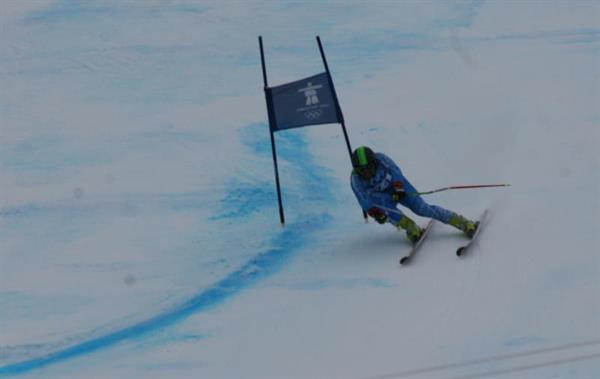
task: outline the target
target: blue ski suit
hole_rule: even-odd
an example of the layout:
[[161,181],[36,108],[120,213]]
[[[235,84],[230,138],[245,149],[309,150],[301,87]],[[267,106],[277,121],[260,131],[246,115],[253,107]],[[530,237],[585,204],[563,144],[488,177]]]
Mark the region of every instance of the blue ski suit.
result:
[[[408,208],[416,214],[423,217],[432,218],[447,224],[455,213],[443,208],[425,202],[411,183],[405,178],[400,169],[389,157],[382,153],[375,153],[375,157],[378,163],[376,172],[369,180],[364,179],[354,172],[351,176],[351,186],[356,197],[361,207],[365,212],[374,207],[378,208],[386,213],[389,222],[396,226],[404,214],[396,208],[398,203]],[[406,195],[403,199],[398,202],[393,199],[394,190],[393,183],[398,181],[402,182]],[[394,210],[393,212],[388,209]]]

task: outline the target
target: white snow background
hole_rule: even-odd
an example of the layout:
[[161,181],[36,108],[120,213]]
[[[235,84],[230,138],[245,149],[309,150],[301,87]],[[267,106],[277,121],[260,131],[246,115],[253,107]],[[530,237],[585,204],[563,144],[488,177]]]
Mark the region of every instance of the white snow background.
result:
[[[600,4],[594,1],[324,2],[28,1],[5,0],[0,3],[0,377],[49,378],[479,378],[600,378]],[[263,35],[270,85],[277,85],[324,71],[314,36],[322,38],[353,146],[366,144],[393,157],[420,191],[451,185],[508,182],[512,188],[442,192],[425,199],[475,218],[487,207],[493,214],[475,249],[461,260],[453,252],[466,239],[451,227],[437,223],[412,266],[400,267],[397,259],[410,248],[403,235],[390,227],[364,222],[349,185],[349,161],[340,126],[325,125],[286,131],[276,134],[287,223],[279,224],[257,36]]]

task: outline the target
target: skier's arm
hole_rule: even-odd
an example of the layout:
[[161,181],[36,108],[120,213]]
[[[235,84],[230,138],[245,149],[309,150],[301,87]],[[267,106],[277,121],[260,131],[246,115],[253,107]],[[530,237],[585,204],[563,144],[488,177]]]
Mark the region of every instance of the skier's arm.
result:
[[396,165],[394,161],[386,155],[382,153],[378,153],[378,158],[384,165],[392,177],[391,192],[392,190],[392,198],[396,201],[401,201],[405,197],[407,192],[416,192],[416,191],[403,174],[400,168]]
[[382,209],[379,209],[376,204],[373,200],[377,201],[377,199],[373,199],[373,197],[368,194],[361,181],[356,175],[352,175],[351,180],[351,186],[356,197],[362,209],[366,212],[380,224],[387,222],[388,218],[387,212]]
[[354,173],[351,177],[351,186],[354,193],[362,209],[366,212],[373,207],[373,203],[364,186],[361,181]]

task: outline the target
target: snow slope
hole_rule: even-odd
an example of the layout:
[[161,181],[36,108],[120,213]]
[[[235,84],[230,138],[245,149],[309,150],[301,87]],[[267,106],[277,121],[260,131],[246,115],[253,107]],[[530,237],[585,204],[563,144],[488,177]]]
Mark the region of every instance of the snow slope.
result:
[[[600,376],[600,200],[600,63],[600,6],[592,2],[404,2],[392,3],[130,2],[6,1],[0,9],[0,377],[71,378],[102,377],[384,378],[527,377],[594,378]],[[292,130],[277,134],[287,225],[279,226],[257,39],[263,34],[270,83],[275,85],[323,71],[314,36],[321,35],[354,146],[366,144],[393,157],[421,191],[456,184],[509,182],[509,189],[446,192],[426,197],[430,201],[476,218],[486,206],[494,212],[473,254],[458,260],[453,250],[465,240],[454,229],[438,223],[411,267],[398,267],[398,259],[409,247],[403,236],[390,227],[364,223],[348,184],[348,159],[340,127],[332,125]]]

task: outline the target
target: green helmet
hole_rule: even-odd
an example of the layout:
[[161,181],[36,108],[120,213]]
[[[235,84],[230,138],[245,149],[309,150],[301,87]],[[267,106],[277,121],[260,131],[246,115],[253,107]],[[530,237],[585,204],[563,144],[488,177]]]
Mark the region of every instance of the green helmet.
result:
[[355,150],[352,154],[352,163],[354,170],[354,172],[364,178],[368,179],[374,175],[377,167],[377,161],[373,150],[365,146],[361,146]]

